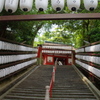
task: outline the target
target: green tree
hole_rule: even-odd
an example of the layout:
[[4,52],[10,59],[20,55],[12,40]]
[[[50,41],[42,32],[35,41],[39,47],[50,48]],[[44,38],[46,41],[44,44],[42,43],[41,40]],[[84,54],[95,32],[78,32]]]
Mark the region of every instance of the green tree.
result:
[[[0,22],[0,37],[1,37],[13,40],[19,42],[25,43],[31,45],[33,45],[33,42],[36,36],[39,38],[38,40],[42,43],[46,40],[56,42],[60,42],[65,44],[69,44],[71,45],[75,44],[75,47],[79,47],[85,45],[84,40],[91,42],[99,40],[98,35],[99,37],[99,33],[100,21],[98,20],[58,20],[60,21],[55,20],[52,20],[48,21],[28,21],[18,22],[20,21],[12,22],[8,22],[10,21],[4,22]],[[15,12],[17,13],[11,14],[9,13],[4,10],[2,11],[4,12],[0,13],[0,16],[9,15],[18,15],[22,14],[26,15],[37,14],[47,14],[68,13],[98,13],[96,12],[100,13],[100,7],[99,9],[100,1],[97,9],[92,12],[85,10],[84,6],[83,1],[82,1],[80,9],[76,12],[69,11],[67,6],[65,5],[64,9],[60,12],[57,12],[53,10],[51,6],[51,2],[49,0],[49,5],[47,11],[41,12],[37,11],[35,7],[35,5],[33,5],[33,9],[29,12],[24,12],[19,9]],[[37,36],[37,33],[39,33],[39,30],[44,28],[45,31],[43,36],[41,38],[40,35]],[[56,28],[54,32],[51,32],[51,29],[53,25],[57,25],[59,27],[57,28]],[[93,40],[93,37],[95,37],[95,40]],[[12,30],[7,30],[8,28]],[[35,43],[37,42],[36,40]],[[95,32],[95,36],[94,34]]]

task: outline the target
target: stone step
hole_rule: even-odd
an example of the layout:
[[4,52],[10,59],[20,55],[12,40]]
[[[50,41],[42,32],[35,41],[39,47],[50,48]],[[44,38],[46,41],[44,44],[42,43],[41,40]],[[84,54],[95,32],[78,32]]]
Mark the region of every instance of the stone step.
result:
[[45,90],[45,86],[44,88],[15,88],[11,91],[22,91],[20,90],[29,91],[35,90],[42,91],[40,90],[44,91]]
[[84,88],[78,87],[80,88],[76,87],[72,87],[68,88],[64,87],[54,87],[53,90],[89,90],[88,88]]
[[37,97],[45,97],[45,93],[39,93],[41,94],[37,93],[10,93],[6,96],[24,96]]
[[63,92],[76,93],[91,93],[88,89],[87,91],[81,90],[61,90],[58,89],[54,90],[51,91],[55,92]]
[[92,99],[84,98],[66,98],[68,99],[64,98],[52,98],[49,100],[98,100],[96,99],[90,98]]
[[65,99],[70,98],[84,98],[85,99],[86,98],[91,100],[91,97],[93,99],[97,99],[92,95],[53,95],[52,98],[67,98]]
[[40,90],[36,91],[38,90],[32,91],[22,91],[24,90],[18,91],[14,91],[14,90],[9,93],[31,93],[29,94],[36,93],[41,93],[41,94],[46,92],[41,90],[39,91]]
[[3,99],[1,100],[44,100],[44,97],[37,97],[25,96],[14,96],[10,95],[12,96],[8,95]]
[[83,95],[94,96],[92,93],[72,93],[66,92],[64,93],[60,92],[54,92],[53,95]]
[[17,90],[13,90],[10,92],[17,92],[15,93],[20,92],[30,92],[28,93],[37,92],[42,92],[40,93],[44,92],[43,93],[47,90],[40,90],[42,89],[38,90],[40,89],[36,89],[34,90],[19,90],[21,91]]

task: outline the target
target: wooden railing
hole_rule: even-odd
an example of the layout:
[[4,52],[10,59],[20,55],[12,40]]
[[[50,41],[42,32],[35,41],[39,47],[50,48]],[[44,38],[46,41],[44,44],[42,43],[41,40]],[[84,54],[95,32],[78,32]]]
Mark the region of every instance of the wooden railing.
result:
[[13,75],[13,74],[17,73],[22,70],[29,67],[30,66],[31,66],[35,63],[37,62],[37,49],[23,44],[18,43],[3,39],[0,38],[0,80],[2,80]]
[[100,40],[99,42],[93,43],[89,45],[76,50],[76,56],[75,54],[76,61],[75,59],[76,64],[80,67],[78,68],[81,68],[89,73],[88,76],[90,79],[90,80],[94,82],[95,81],[94,78],[97,78],[95,79],[100,80]]

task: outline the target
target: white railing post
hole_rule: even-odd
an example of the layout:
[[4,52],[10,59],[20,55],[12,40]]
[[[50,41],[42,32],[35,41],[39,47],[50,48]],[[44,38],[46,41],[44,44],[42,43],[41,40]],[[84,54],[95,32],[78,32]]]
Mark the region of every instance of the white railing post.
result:
[[55,82],[55,65],[53,68],[53,82]]
[[46,89],[45,100],[50,100],[49,92],[50,86],[46,86]]

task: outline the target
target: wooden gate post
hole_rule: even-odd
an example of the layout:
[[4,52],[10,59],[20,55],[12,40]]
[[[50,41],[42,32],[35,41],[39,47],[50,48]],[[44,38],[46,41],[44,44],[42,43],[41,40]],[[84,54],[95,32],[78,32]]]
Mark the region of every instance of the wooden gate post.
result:
[[75,62],[75,51],[73,49],[72,54],[72,63],[74,66]]
[[39,65],[43,64],[42,63],[42,45],[38,45],[38,51],[37,56]]

